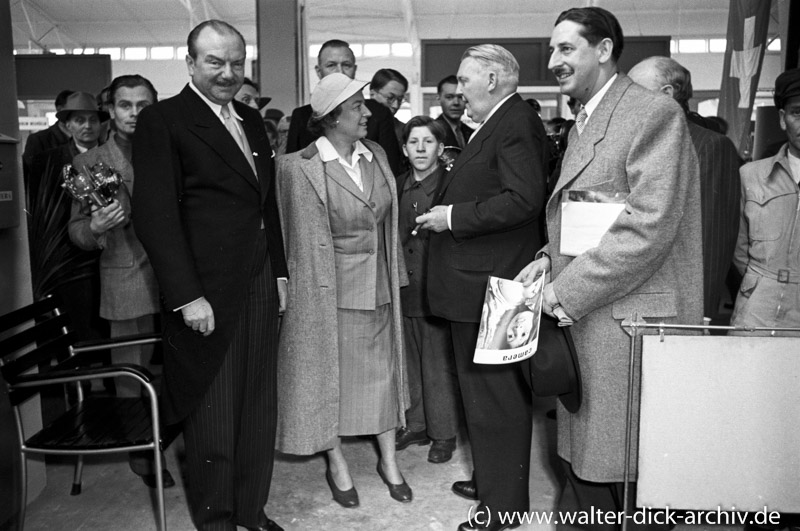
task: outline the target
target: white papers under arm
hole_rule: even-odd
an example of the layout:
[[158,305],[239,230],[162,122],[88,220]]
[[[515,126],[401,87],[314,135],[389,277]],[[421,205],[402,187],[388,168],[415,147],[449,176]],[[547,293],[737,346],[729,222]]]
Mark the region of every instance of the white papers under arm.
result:
[[578,256],[588,250],[598,246],[601,239],[625,208],[625,201],[626,193],[606,194],[590,191],[569,190],[562,194],[561,240],[560,253],[567,256]]

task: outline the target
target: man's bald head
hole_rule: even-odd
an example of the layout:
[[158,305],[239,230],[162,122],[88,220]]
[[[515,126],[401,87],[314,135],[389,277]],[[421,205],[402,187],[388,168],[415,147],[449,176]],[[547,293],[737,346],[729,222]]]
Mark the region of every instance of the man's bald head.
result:
[[628,72],[628,76],[635,82],[651,91],[664,93],[676,100],[684,109],[688,109],[688,101],[692,96],[691,73],[674,59],[660,56],[654,56],[645,59],[638,63]]

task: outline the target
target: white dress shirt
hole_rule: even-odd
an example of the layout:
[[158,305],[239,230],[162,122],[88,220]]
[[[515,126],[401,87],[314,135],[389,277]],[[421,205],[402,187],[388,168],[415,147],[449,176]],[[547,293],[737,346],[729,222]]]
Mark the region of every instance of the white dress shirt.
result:
[[372,162],[373,154],[364,144],[359,141],[355,141],[352,157],[352,162],[350,163],[340,156],[333,144],[324,136],[320,136],[315,142],[321,158],[323,162],[328,162],[336,160],[340,163],[346,172],[363,193],[363,185],[359,161],[362,156],[369,162]]

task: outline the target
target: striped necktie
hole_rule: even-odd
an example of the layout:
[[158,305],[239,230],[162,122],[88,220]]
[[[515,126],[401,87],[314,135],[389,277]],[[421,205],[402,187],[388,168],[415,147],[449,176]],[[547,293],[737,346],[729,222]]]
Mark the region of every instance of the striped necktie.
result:
[[239,125],[236,119],[231,115],[228,104],[222,105],[222,107],[220,112],[223,118],[225,126],[245,156],[253,171],[257,178],[257,173],[252,153],[250,151]]
[[588,115],[584,106],[582,106],[576,118],[576,124],[577,130],[579,135],[583,133]]

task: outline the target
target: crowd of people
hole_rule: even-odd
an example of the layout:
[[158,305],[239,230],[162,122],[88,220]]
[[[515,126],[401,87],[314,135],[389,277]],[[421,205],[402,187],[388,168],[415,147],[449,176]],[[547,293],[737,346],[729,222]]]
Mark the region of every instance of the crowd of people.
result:
[[[691,73],[673,59],[652,56],[623,74],[617,65],[624,48],[623,31],[613,13],[586,6],[561,12],[551,33],[549,66],[575,118],[541,120],[536,103],[518,95],[520,65],[508,50],[492,43],[470,47],[437,86],[440,116],[414,116],[406,124],[395,118],[410,86],[400,71],[381,68],[369,83],[356,80],[356,58],[347,42],[332,39],[321,46],[315,68],[319,80],[308,104],[287,115],[269,108],[256,83],[244,77],[245,41],[233,25],[215,19],[201,23],[187,36],[189,84],[176,96],[160,101],[154,85],[139,75],[119,76],[98,96],[64,90],[56,100],[58,123],[28,139],[23,159],[29,212],[57,226],[54,245],[77,246],[86,258],[74,280],[58,286],[83,337],[163,331],[162,419],[184,431],[188,497],[193,522],[201,530],[281,530],[264,512],[270,489],[275,452],[326,456],[325,479],[335,502],[348,510],[361,505],[341,441],[342,437],[375,436],[379,450],[376,472],[395,501],[412,503],[414,491],[398,465],[397,453],[412,445],[430,445],[427,460],[437,465],[453,458],[462,419],[471,450],[472,476],[452,484],[453,493],[480,503],[458,530],[509,529],[520,524],[498,520],[501,511],[528,511],[533,415],[530,360],[494,366],[472,363],[489,276],[530,284],[546,274],[541,317],[568,325],[582,374],[582,407],[557,407],[557,453],[566,478],[558,509],[622,511],[629,339],[619,323],[632,314],[680,325],[720,321],[730,264],[744,277],[736,292],[733,325],[800,328],[800,229],[800,69],[788,70],[776,80],[775,101],[787,142],[774,157],[743,165],[732,142],[689,109]],[[624,194],[625,208],[594,247],[574,257],[562,253],[562,190]],[[63,165],[89,172],[99,163],[117,170],[123,184],[108,206],[70,198],[59,187]],[[152,347],[135,347],[116,352],[113,362],[152,363]],[[131,467],[151,488],[156,480],[148,458],[132,454]],[[120,395],[137,396],[138,389],[115,389]],[[630,523],[629,529],[668,528]]]

